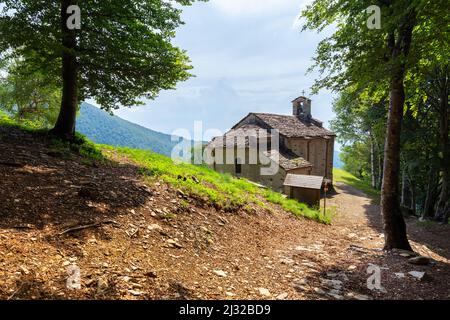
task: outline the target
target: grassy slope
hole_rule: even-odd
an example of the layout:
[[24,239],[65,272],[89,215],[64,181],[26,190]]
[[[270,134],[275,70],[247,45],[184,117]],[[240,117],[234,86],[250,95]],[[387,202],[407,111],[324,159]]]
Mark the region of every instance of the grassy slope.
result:
[[[103,154],[114,153],[124,156],[141,167],[142,173],[149,184],[158,180],[162,180],[178,188],[183,192],[195,197],[205,199],[215,206],[226,210],[233,211],[241,208],[251,211],[253,207],[267,208],[267,202],[279,205],[285,210],[299,217],[304,217],[327,224],[331,222],[331,214],[324,215],[320,212],[294,200],[285,198],[282,194],[258,187],[245,179],[238,179],[226,174],[221,174],[205,166],[186,164],[174,164],[170,158],[147,150],[133,149],[122,147],[115,147],[108,145],[97,145],[86,139],[78,133],[74,143],[63,142],[56,140],[52,142],[54,147],[64,151],[78,152],[88,160],[104,161]],[[0,110],[0,126],[18,126],[7,115]],[[22,124],[18,127],[29,131],[36,129]]]
[[359,179],[350,173],[341,169],[335,168],[333,170],[333,177],[335,182],[342,182],[354,187],[359,190],[363,191],[367,195],[379,203],[380,195],[380,191],[373,189],[371,185]]
[[[201,166],[188,164],[174,164],[170,158],[149,151],[125,148],[118,148],[110,146],[100,146],[106,152],[117,152],[141,166],[145,168],[148,182],[151,183],[157,179],[169,183],[178,188],[182,191],[196,197],[205,198],[215,206],[226,210],[233,211],[240,208],[251,210],[251,206],[267,207],[264,201],[280,205],[285,210],[292,213],[297,216],[302,216],[323,223],[331,223],[331,218],[330,214],[324,215],[320,212],[310,208],[306,205],[295,200],[285,198],[282,194],[266,189],[258,187],[245,179],[238,179],[226,174],[219,173],[205,166]],[[194,180],[201,181],[198,183]]]

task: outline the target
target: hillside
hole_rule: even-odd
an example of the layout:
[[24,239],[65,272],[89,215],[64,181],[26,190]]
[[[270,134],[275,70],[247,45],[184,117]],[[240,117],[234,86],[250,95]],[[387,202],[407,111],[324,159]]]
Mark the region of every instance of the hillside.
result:
[[[407,220],[412,243],[416,252],[427,256],[431,263],[422,266],[409,264],[407,258],[395,252],[389,253],[379,250],[383,242],[379,207],[357,189],[344,185],[338,185],[328,204],[335,212],[331,226],[317,221],[325,221],[323,215],[279,194],[261,189],[243,180],[219,174],[206,168],[189,165],[175,165],[166,157],[147,151],[93,145],[89,142],[70,144],[48,139],[47,134],[24,132],[14,127],[0,127],[0,218],[0,299],[340,299],[424,299],[449,298],[449,283],[441,280],[450,277],[448,226],[430,225],[422,226],[413,218]],[[367,286],[367,264],[383,265],[383,291],[370,291]],[[420,281],[409,275],[411,271],[426,272],[428,281]],[[77,269],[80,273],[79,281],[70,282]],[[396,273],[403,273],[405,278],[397,278]],[[76,288],[69,290],[68,283]]]
[[[170,156],[172,149],[179,142],[173,142],[170,135],[154,131],[130,122],[116,116],[112,116],[107,112],[87,103],[82,103],[77,120],[77,131],[85,135],[95,143],[134,148],[138,149],[149,150],[165,155]],[[185,143],[190,143],[187,139]]]

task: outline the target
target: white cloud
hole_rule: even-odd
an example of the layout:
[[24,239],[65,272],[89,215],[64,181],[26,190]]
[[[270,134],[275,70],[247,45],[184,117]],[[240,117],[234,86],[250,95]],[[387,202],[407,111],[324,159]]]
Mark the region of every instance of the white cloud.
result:
[[287,10],[295,10],[292,15],[296,15],[299,8],[303,7],[305,3],[311,2],[311,0],[211,0],[212,4],[218,9],[227,14],[232,15],[259,15],[272,14],[277,12],[281,12]]

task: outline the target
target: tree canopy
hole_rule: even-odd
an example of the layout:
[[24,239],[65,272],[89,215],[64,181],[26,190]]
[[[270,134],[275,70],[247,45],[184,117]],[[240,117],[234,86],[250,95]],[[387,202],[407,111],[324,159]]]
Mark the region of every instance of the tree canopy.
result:
[[[392,72],[400,64],[404,64],[407,71],[431,64],[437,61],[446,61],[450,53],[448,31],[450,20],[447,8],[447,1],[441,0],[432,1],[428,0],[404,0],[396,1],[384,0],[376,1],[316,0],[303,11],[302,16],[307,20],[302,29],[312,29],[320,31],[332,25],[337,31],[319,43],[312,68],[319,70],[322,76],[316,82],[314,88],[316,92],[323,87],[340,91],[352,86],[362,91],[368,88],[372,90],[378,88],[380,83],[387,86]],[[403,54],[393,57],[393,50],[401,49],[404,44],[400,36],[402,30],[409,23],[413,23],[412,40],[411,46],[407,55]],[[371,16],[365,9],[375,4],[381,8],[381,29],[371,29],[367,27],[367,21]]]
[[6,111],[18,121],[29,121],[33,122],[35,126],[51,128],[54,125],[58,114],[61,98],[60,89],[55,82],[50,82],[44,77],[42,73],[32,68],[23,61],[17,60],[5,65],[0,71],[4,73],[3,77],[0,76],[0,108]]
[[[334,33],[319,43],[313,67],[318,69],[321,75],[313,87],[315,92],[322,88],[328,88],[342,93],[341,98],[341,105],[337,104],[338,110],[357,108],[352,113],[357,115],[361,123],[355,123],[345,129],[345,124],[349,124],[349,117],[344,117],[335,123],[348,137],[349,128],[365,131],[374,129],[370,122],[374,120],[371,114],[372,106],[383,105],[383,99],[389,97],[389,105],[386,124],[382,171],[382,192],[381,203],[385,234],[385,249],[396,248],[411,249],[406,236],[406,229],[399,205],[399,182],[401,138],[401,131],[405,104],[409,106],[417,96],[411,93],[411,83],[417,82],[425,74],[424,70],[431,65],[449,59],[449,16],[447,8],[447,1],[439,0],[402,0],[394,1],[386,0],[374,1],[316,0],[301,13],[306,20],[304,29],[322,30],[328,26],[333,25],[335,29]],[[380,14],[378,24],[373,29],[368,23],[371,17],[367,9],[374,5],[378,6]],[[383,117],[374,122],[382,123]],[[357,101],[358,107],[350,101]],[[348,104],[349,108],[343,107],[342,104]]]
[[[183,23],[181,19],[181,5],[189,5],[196,0],[177,0],[173,1],[155,0],[127,0],[113,1],[93,0],[77,1],[73,0],[49,1],[23,0],[0,1],[4,5],[0,18],[0,51],[3,57],[19,57],[48,79],[55,80],[63,88],[63,97],[61,113],[73,115],[74,104],[77,108],[80,101],[90,98],[94,99],[103,108],[108,110],[122,106],[132,106],[140,103],[141,98],[153,99],[161,90],[173,89],[178,81],[185,80],[191,76],[189,72],[191,68],[186,52],[173,45],[171,41],[177,28]],[[80,19],[81,25],[79,30],[68,27],[67,22],[73,16],[70,7],[78,4],[81,14]],[[74,116],[63,119],[74,126]]]

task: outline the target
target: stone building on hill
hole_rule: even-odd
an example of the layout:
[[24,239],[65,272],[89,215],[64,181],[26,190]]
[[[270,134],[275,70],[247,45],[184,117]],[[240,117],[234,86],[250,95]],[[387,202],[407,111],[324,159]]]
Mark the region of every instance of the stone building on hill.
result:
[[[216,158],[210,165],[217,171],[243,177],[281,192],[290,194],[295,186],[286,186],[285,181],[288,174],[301,175],[293,181],[301,181],[301,176],[310,175],[321,177],[327,182],[332,183],[332,175],[335,134],[323,127],[323,123],[311,116],[311,100],[302,96],[292,101],[293,106],[292,115],[285,115],[262,113],[250,113],[235,125],[224,135],[213,139],[208,146]],[[270,166],[277,166],[274,174],[263,174],[261,169]],[[257,161],[249,161],[253,150],[257,155]],[[279,139],[273,139],[275,132]]]

